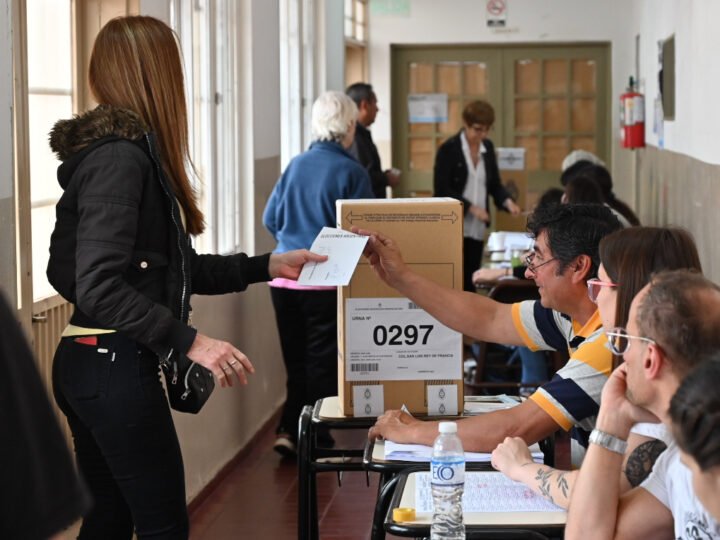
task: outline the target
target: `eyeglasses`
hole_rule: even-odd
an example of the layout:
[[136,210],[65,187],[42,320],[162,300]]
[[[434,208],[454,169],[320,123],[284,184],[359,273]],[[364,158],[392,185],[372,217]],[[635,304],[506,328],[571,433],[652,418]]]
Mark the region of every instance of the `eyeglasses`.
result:
[[623,355],[630,349],[630,341],[634,339],[643,341],[649,344],[657,345],[656,341],[652,339],[644,337],[631,335],[627,333],[627,330],[621,327],[617,327],[606,333],[611,351],[616,355]]
[[596,278],[594,278],[586,281],[587,285],[588,293],[589,298],[592,302],[597,304],[597,300],[600,290],[604,287],[617,287],[618,285],[614,283],[610,282],[602,281]]
[[468,125],[467,127],[478,133],[488,133],[492,130],[492,126],[488,126],[480,124],[471,124],[473,125]]
[[554,258],[554,257],[548,260],[536,265],[533,262],[535,258],[535,252],[531,252],[530,254],[525,257],[524,261],[527,267],[532,273],[536,273],[537,269],[547,264],[558,259]]

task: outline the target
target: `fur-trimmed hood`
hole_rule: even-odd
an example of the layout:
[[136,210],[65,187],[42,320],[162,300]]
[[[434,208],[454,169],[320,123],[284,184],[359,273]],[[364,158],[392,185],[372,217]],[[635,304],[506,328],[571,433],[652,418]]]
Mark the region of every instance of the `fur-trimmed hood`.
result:
[[94,143],[106,137],[112,136],[130,140],[140,139],[149,130],[140,117],[132,111],[107,105],[99,105],[98,107],[69,119],[57,121],[49,135],[50,147],[61,161],[65,161]]

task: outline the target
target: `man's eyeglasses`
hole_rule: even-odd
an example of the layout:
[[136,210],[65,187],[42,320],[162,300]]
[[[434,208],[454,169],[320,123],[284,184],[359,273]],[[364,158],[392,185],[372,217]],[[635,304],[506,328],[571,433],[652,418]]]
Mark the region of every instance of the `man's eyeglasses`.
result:
[[627,330],[621,327],[618,327],[606,333],[611,351],[616,355],[624,355],[629,349],[631,340],[635,339],[643,341],[649,344],[658,344],[655,340],[648,338],[639,336],[635,336],[627,333]]
[[524,260],[526,266],[532,273],[536,273],[537,269],[551,262],[557,260],[554,257],[548,260],[538,264],[534,264],[535,252],[532,252],[526,256]]
[[604,287],[609,287],[613,288],[619,285],[611,282],[602,281],[596,278],[594,278],[586,281],[587,285],[588,293],[589,298],[592,302],[597,304],[597,300],[599,295],[600,290]]

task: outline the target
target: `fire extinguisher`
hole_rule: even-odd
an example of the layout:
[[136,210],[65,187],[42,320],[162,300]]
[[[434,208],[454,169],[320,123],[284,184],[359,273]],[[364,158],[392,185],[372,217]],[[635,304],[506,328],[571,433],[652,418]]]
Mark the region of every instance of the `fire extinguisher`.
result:
[[620,131],[621,147],[633,149],[645,146],[645,119],[644,96],[635,91],[635,83],[632,76],[629,80],[629,85],[625,93],[620,96]]

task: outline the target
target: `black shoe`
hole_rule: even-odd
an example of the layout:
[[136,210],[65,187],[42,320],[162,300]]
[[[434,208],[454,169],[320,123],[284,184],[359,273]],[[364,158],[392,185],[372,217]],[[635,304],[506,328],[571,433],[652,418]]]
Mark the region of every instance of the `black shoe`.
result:
[[280,432],[282,433],[277,433],[277,437],[272,449],[284,457],[293,458],[297,456],[297,447],[295,442],[289,434]]

